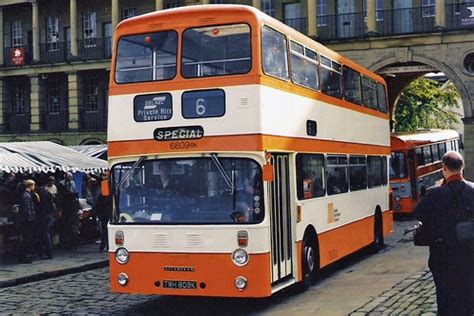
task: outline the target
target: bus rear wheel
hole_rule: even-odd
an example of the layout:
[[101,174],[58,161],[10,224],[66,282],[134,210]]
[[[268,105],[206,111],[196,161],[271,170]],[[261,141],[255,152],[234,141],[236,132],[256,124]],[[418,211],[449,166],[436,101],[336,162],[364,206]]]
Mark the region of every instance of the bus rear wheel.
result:
[[384,246],[383,224],[382,214],[378,209],[375,214],[374,221],[374,241],[372,247],[373,252],[376,253],[381,250]]

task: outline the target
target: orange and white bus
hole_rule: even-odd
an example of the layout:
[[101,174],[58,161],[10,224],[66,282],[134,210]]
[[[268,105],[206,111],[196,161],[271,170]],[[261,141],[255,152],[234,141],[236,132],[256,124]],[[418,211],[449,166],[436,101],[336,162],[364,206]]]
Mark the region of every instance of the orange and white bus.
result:
[[173,295],[244,297],[265,297],[295,283],[308,285],[320,269],[368,245],[381,246],[386,235],[392,231],[392,215],[389,209],[388,160],[390,153],[389,121],[385,81],[378,76],[252,7],[227,5],[203,5],[160,11],[125,20],[116,29],[110,84],[108,139],[114,209],[109,228],[109,248],[111,287],[114,292]]
[[397,213],[409,213],[413,212],[415,206],[424,191],[443,179],[441,161],[444,154],[450,150],[459,151],[459,134],[453,130],[422,130],[415,132],[410,132],[394,134],[391,135],[391,148],[392,152],[390,162],[390,185],[393,191],[393,211]]

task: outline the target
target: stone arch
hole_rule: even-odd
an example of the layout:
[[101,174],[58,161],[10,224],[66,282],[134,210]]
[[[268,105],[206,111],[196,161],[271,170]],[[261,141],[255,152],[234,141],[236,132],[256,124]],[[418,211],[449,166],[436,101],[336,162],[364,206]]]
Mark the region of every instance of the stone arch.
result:
[[87,138],[89,139],[85,139],[79,144],[82,145],[97,145],[104,144],[104,141],[98,138]]
[[[451,80],[458,91],[461,97],[463,105],[465,118],[472,118],[472,101],[468,92],[468,90],[465,84],[458,75],[455,70],[451,66],[447,64],[420,54],[414,54],[408,62],[416,62],[431,66],[437,69],[442,72]],[[400,60],[396,58],[390,58],[377,61],[368,67],[369,70],[376,72],[380,70],[385,67],[398,63],[403,63],[408,61],[406,60]]]

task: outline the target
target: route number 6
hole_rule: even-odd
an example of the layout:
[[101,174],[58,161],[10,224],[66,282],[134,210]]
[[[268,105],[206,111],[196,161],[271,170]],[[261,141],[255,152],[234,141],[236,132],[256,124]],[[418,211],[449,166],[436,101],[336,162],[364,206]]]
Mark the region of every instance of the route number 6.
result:
[[202,98],[198,98],[196,101],[196,114],[199,115],[204,115],[206,111],[205,101],[206,100]]

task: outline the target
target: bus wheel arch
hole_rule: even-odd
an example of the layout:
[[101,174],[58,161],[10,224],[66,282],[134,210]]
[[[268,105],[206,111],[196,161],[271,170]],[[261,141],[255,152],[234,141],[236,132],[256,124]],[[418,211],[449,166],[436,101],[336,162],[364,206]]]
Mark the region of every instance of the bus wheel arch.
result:
[[319,273],[320,265],[319,244],[315,228],[310,224],[306,229],[303,238],[302,242],[301,265],[302,273],[301,288],[304,290],[308,289],[311,285],[316,279]]
[[383,248],[384,246],[383,222],[382,212],[380,207],[381,206],[377,205],[374,215],[374,237],[372,246],[373,252],[377,252]]

